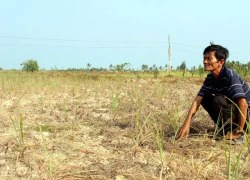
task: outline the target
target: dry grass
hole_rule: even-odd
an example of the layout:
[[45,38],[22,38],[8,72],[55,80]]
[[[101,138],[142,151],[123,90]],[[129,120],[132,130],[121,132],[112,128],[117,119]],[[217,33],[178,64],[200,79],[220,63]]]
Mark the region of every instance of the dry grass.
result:
[[[130,79],[108,75],[61,72],[49,72],[33,74],[18,72],[1,72],[0,77],[0,136],[0,179],[133,179],[225,179],[229,177],[227,169],[227,155],[230,147],[231,167],[232,171],[235,166],[239,167],[238,179],[249,179],[250,175],[249,146],[230,146],[221,141],[215,141],[211,137],[213,125],[206,112],[201,109],[196,115],[192,124],[192,136],[187,140],[175,141],[174,138],[177,130],[183,121],[191,102],[199,89],[202,82],[198,79],[192,78],[187,79],[172,77],[167,77],[159,79]],[[20,132],[14,129],[12,120],[19,123],[22,116],[23,131],[23,142],[20,146]]]

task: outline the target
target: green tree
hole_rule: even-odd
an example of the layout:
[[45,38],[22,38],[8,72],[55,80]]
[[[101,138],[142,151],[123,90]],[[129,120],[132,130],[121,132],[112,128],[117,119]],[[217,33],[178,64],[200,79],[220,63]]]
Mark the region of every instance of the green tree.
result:
[[242,76],[245,78],[247,78],[245,77],[249,74],[250,66],[249,62],[246,64],[241,63],[238,61],[227,61],[226,64],[226,66],[230,68],[235,70],[237,72]]
[[190,73],[191,71],[192,76],[192,78],[196,70],[196,67],[194,66],[192,67]]
[[91,64],[89,63],[87,63],[87,70],[90,70],[91,66]]
[[148,65],[147,64],[143,64],[141,68],[143,72],[144,70],[144,72],[147,71],[148,71]]
[[22,70],[26,71],[35,72],[33,71],[38,71],[39,70],[39,66],[37,61],[32,59],[28,60],[27,60],[22,63],[21,62]]
[[151,68],[150,66],[150,70],[153,72],[154,76],[154,79],[158,79],[157,78],[159,74],[159,70],[157,66],[156,65],[155,63]]
[[115,70],[121,72],[122,71],[126,71],[130,65],[130,63],[122,63],[124,64],[119,64],[115,66]]
[[242,64],[241,69],[241,74],[243,75],[244,79],[246,79],[248,72],[248,65],[246,64]]
[[201,78],[204,73],[204,68],[200,65],[199,65],[197,70],[200,77]]
[[111,65],[110,63],[109,67],[109,71],[113,71],[113,67],[114,68],[112,63]]
[[179,69],[185,71],[186,69],[186,62],[184,60],[179,67]]
[[181,70],[182,71],[182,75],[184,78],[186,70],[187,65],[186,67],[186,63],[187,62],[183,61],[180,66],[177,67],[177,70]]

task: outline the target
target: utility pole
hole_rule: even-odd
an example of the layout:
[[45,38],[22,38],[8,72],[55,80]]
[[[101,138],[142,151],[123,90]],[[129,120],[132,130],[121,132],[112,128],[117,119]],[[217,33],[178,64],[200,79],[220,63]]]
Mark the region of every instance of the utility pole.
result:
[[168,64],[167,68],[168,66],[167,70],[170,76],[171,70],[171,50],[170,39],[170,35],[168,35],[168,45],[169,43],[168,52]]

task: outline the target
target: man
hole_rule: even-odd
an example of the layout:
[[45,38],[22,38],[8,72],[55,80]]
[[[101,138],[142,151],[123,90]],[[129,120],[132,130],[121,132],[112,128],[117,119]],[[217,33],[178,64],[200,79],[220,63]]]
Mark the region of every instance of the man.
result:
[[250,91],[249,87],[245,81],[234,71],[224,66],[229,55],[229,51],[225,48],[219,45],[216,45],[211,43],[211,45],[204,49],[203,55],[204,71],[211,71],[207,76],[199,92],[193,101],[187,116],[182,126],[179,130],[176,138],[179,139],[189,134],[191,120],[197,111],[200,105],[206,110],[214,122],[217,126],[218,134],[225,135],[227,140],[231,141],[232,144],[238,142],[243,139],[244,132],[247,128],[248,108],[250,105]]

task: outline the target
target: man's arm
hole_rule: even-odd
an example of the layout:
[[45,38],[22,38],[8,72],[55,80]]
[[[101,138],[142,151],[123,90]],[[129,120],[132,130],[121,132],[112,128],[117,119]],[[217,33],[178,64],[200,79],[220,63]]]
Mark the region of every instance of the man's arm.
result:
[[198,109],[200,105],[203,98],[202,96],[196,96],[196,97],[193,102],[190,108],[187,116],[181,128],[179,129],[176,139],[180,139],[181,138],[188,135],[189,134],[190,126],[191,121],[193,116],[194,116]]
[[226,138],[228,139],[232,139],[239,138],[241,136],[241,132],[245,131],[244,130],[244,126],[246,122],[248,108],[248,104],[245,98],[241,97],[237,99],[237,104],[239,108],[240,112],[239,111],[238,122],[238,128],[239,132],[229,133]]
[[242,131],[243,131],[244,126],[246,122],[247,114],[248,106],[247,102],[245,98],[238,98],[237,104],[241,112],[239,116],[238,122],[239,130]]

